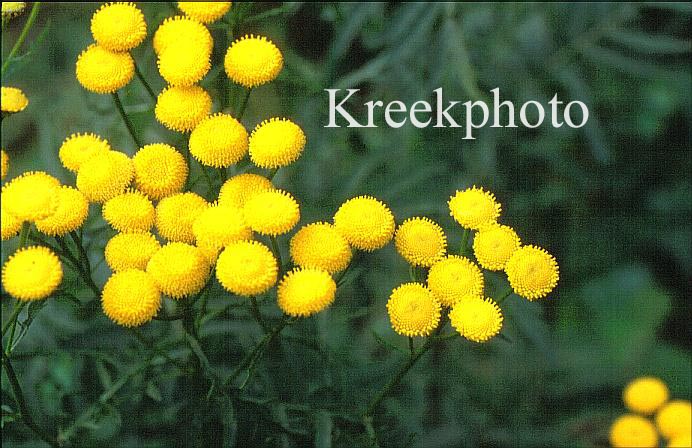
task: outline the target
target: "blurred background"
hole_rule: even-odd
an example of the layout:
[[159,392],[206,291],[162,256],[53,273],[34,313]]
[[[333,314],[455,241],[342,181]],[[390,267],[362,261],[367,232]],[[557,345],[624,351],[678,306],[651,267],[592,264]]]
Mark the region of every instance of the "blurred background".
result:
[[[446,202],[455,190],[478,184],[494,192],[503,206],[501,222],[515,228],[524,242],[542,246],[555,255],[562,271],[559,286],[548,298],[531,303],[514,296],[503,303],[504,336],[482,345],[455,338],[427,355],[382,404],[374,422],[383,447],[606,447],[609,424],[625,410],[620,397],[624,384],[638,375],[656,375],[668,383],[673,397],[691,399],[692,198],[690,136],[690,31],[692,7],[688,3],[586,4],[266,3],[253,5],[239,31],[267,35],[283,51],[286,66],[276,82],[253,90],[243,122],[249,130],[269,116],[288,116],[303,127],[309,140],[301,160],[278,173],[275,183],[299,198],[305,223],[330,219],[342,201],[358,194],[373,194],[390,205],[398,223],[411,216],[428,216],[444,226],[452,249],[457,248],[462,232],[449,215]],[[256,446],[360,447],[366,444],[361,426],[352,420],[406,359],[390,346],[406,347],[406,340],[391,330],[384,305],[393,287],[408,280],[407,267],[392,247],[362,257],[330,310],[293,326],[259,363],[242,400],[207,399],[204,379],[182,376],[169,364],[131,375],[130,369],[147,351],[129,332],[110,323],[73,275],[65,278],[78,302],[66,294],[48,302],[12,356],[37,422],[83,447]],[[96,132],[130,155],[136,150],[109,96],[88,93],[75,81],[75,57],[90,43],[89,21],[98,4],[45,3],[29,38],[30,54],[14,64],[1,83],[22,88],[31,101],[27,110],[2,120],[2,146],[10,155],[10,178],[28,169],[44,169],[73,185],[74,177],[60,166],[56,153],[63,139],[75,132]],[[463,129],[415,128],[327,129],[327,88],[361,88],[349,107],[363,117],[357,105],[369,100],[429,101],[438,86],[449,100],[486,99],[494,87],[517,105],[532,99],[546,104],[556,92],[562,101],[581,100],[589,106],[591,117],[584,128],[479,129],[475,141],[462,140]],[[200,336],[213,368],[227,373],[262,335],[244,307],[228,309],[205,325]],[[180,145],[181,137],[154,122],[152,101],[136,78],[120,94],[144,141]],[[150,37],[132,54],[157,92],[164,87],[151,45],[152,32],[173,11],[174,3],[142,3]],[[14,404],[3,374],[3,442],[15,448],[41,445],[12,414]],[[98,285],[110,275],[101,252],[111,232],[98,217],[85,230]],[[215,97],[215,112],[228,85],[220,62],[227,47],[223,30],[216,26],[213,69],[202,83]],[[145,334],[182,360],[189,356],[176,325],[155,321],[144,328]],[[27,17],[27,11],[2,30],[2,51],[6,56]],[[221,310],[230,299],[217,289],[210,306]],[[121,377],[126,380],[109,400],[98,401]],[[502,283],[490,276],[487,294],[494,296]],[[262,311],[278,316],[278,310],[268,297]],[[2,310],[6,316],[13,305],[3,291]],[[3,242],[3,260],[15,249]],[[200,183],[198,191],[210,198],[215,195]]]

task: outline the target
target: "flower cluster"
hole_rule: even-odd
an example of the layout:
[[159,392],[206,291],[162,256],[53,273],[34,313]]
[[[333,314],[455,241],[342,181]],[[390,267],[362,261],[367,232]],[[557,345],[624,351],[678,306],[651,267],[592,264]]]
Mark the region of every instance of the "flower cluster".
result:
[[[610,442],[613,447],[659,447],[659,435],[668,441],[666,447],[677,448],[688,447],[692,446],[692,406],[689,400],[669,400],[670,394],[667,386],[660,378],[646,376],[637,378],[629,383],[623,391],[623,400],[625,405],[631,413],[620,416],[612,424],[610,430]],[[649,417],[654,417],[655,423]]]

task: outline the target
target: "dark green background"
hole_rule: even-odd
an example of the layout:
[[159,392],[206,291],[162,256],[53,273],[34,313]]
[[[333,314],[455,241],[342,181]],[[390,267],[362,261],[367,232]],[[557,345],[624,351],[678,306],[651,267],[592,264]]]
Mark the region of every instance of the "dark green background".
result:
[[[453,251],[459,244],[461,231],[449,216],[446,201],[455,190],[478,184],[494,192],[503,206],[502,222],[515,228],[524,241],[546,247],[560,262],[561,282],[549,297],[532,304],[515,296],[504,302],[504,337],[482,345],[456,339],[427,355],[384,402],[374,421],[383,447],[605,446],[609,423],[624,410],[620,397],[625,382],[640,374],[658,375],[668,383],[675,398],[691,398],[691,279],[690,26],[689,4],[334,4],[282,6],[278,14],[247,20],[239,29],[269,36],[285,55],[285,68],[276,81],[253,92],[243,121],[249,129],[270,116],[287,116],[301,124],[309,140],[301,160],[278,174],[276,184],[295,194],[302,206],[303,223],[329,219],[342,201],[357,194],[372,194],[390,204],[398,223],[411,216],[426,215],[444,226]],[[75,446],[161,447],[225,445],[350,447],[365,444],[361,428],[329,413],[357,414],[406,358],[386,344],[405,347],[406,341],[391,330],[384,307],[391,289],[408,279],[407,266],[390,247],[362,258],[331,309],[297,325],[265,356],[244,395],[253,399],[279,398],[268,405],[206,398],[205,378],[182,377],[168,364],[135,376],[74,433]],[[94,131],[130,155],[136,150],[110,98],[83,91],[74,77],[75,56],[90,43],[89,20],[96,4],[45,4],[28,42],[40,42],[15,65],[2,84],[22,87],[31,101],[27,110],[2,121],[2,145],[11,155],[10,177],[28,169],[46,169],[72,185],[75,178],[58,164],[57,150],[63,138],[74,132]],[[71,273],[64,281],[85,304],[78,307],[64,296],[49,301],[12,355],[31,407],[41,425],[54,431],[67,428],[140,358],[150,355],[129,332],[109,322]],[[476,141],[461,140],[463,129],[326,129],[327,97],[322,88],[362,88],[359,101],[431,99],[431,90],[442,86],[448,100],[487,99],[493,87],[517,104],[536,99],[545,104],[556,92],[563,101],[578,99],[590,106],[591,118],[584,128],[478,129]],[[227,373],[262,334],[243,306],[205,324],[201,340],[214,369]],[[136,78],[120,93],[144,141],[179,144],[181,138],[154,122],[150,100]],[[141,4],[149,26],[149,39],[132,53],[157,92],[165,85],[156,70],[151,35],[163,18],[172,14],[171,4]],[[3,375],[3,441],[14,447],[39,446],[24,426],[4,414],[15,405]],[[172,356],[188,359],[178,326],[155,321],[143,328],[146,335],[171,348]],[[215,30],[215,65],[202,84],[211,90],[217,111],[224,86],[221,59],[226,47],[223,30]],[[93,263],[98,263],[110,230],[94,218],[87,232]],[[27,16],[26,12],[3,31],[3,55],[7,54]],[[211,307],[242,301],[219,294]],[[252,7],[251,16],[278,7],[277,3]],[[95,275],[101,285],[109,274],[102,261]],[[267,298],[262,311],[279,314]],[[3,260],[17,243],[3,244]],[[195,189],[211,198],[202,179]],[[3,315],[13,302],[3,293]]]

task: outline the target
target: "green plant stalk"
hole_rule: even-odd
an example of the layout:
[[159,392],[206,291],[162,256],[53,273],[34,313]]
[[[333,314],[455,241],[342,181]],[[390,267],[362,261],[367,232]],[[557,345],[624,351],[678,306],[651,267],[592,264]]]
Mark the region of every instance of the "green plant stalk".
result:
[[511,295],[512,295],[513,291],[513,290],[510,286],[507,290],[502,293],[502,295],[498,297],[495,301],[498,305],[500,304]]
[[162,357],[172,364],[176,366],[181,372],[186,373],[190,373],[186,366],[179,362],[179,361],[172,358],[165,352],[155,345],[152,341],[148,339],[144,336],[139,328],[133,326],[132,332],[135,336],[143,345],[151,350],[158,355]]
[[124,108],[118,95],[117,91],[112,93],[112,96],[114,100],[116,107],[120,114],[126,126],[128,131],[136,145],[138,150],[142,145],[135,132],[132,124],[126,114]]
[[236,112],[237,118],[239,122],[242,118],[244,114],[247,107],[249,98],[252,91],[252,88],[247,88],[243,97],[237,113]]
[[151,86],[150,86],[141,72],[137,64],[135,62],[134,67],[136,75],[144,86],[152,100],[155,102],[157,101],[157,97]]
[[272,236],[269,237],[271,244],[272,251],[273,251],[278,263],[279,271],[281,272],[283,268],[283,265],[281,253],[278,244],[276,237],[272,235]]
[[[10,351],[13,344],[17,320],[19,313],[24,306],[24,302],[18,302],[15,305],[15,311],[3,328],[3,338],[8,327],[10,329],[10,333],[4,353],[9,356]],[[19,238],[19,249],[23,248],[27,245],[31,224],[28,222],[23,222]],[[18,311],[17,308],[19,303],[21,304]]]
[[94,293],[96,298],[101,297],[101,291],[95,283],[92,277],[91,266],[89,261],[88,256],[84,247],[81,239],[76,231],[71,231],[70,235],[77,247],[79,252],[79,255],[83,269],[81,270],[81,274],[83,279]]
[[468,252],[468,240],[470,235],[470,231],[468,228],[464,228],[463,234],[462,235],[460,248],[459,253],[460,255],[465,256]]
[[8,319],[5,323],[2,328],[2,336],[4,336],[11,326],[15,326],[12,324],[15,323],[19,315],[25,306],[25,302],[16,301],[12,313]]
[[270,172],[267,177],[270,181],[272,181],[274,177],[275,177],[279,170],[279,168],[277,167],[270,171]]
[[37,17],[40,8],[41,2],[34,2],[31,12],[18,38],[4,62],[2,66],[0,74],[4,75],[6,70],[11,62],[14,58],[25,40]]
[[249,299],[251,299],[250,309],[253,316],[263,330],[265,334],[271,332],[271,328],[267,324],[261,314],[257,300],[255,296],[253,296]]

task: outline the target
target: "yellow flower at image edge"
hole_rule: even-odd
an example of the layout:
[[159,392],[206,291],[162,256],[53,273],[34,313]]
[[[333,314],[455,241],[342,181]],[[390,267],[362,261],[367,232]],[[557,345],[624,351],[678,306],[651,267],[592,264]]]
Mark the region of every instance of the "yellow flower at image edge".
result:
[[7,212],[5,207],[1,205],[0,201],[0,225],[1,229],[2,241],[7,240],[17,235],[22,227],[22,221]]
[[184,2],[178,1],[178,8],[188,16],[203,23],[211,23],[221,18],[230,10],[232,2],[221,1],[203,2]]
[[59,193],[60,183],[56,178],[44,172],[27,172],[13,179],[2,187],[2,201],[5,211],[21,221],[36,221],[47,217],[55,213],[59,204]]
[[692,447],[692,434],[687,434],[679,435],[671,438],[666,448],[687,448]]
[[235,294],[243,296],[251,296],[263,293],[270,289],[276,282],[278,274],[278,264],[271,250],[264,245],[256,241],[240,241],[228,245],[219,255],[216,266],[216,276],[222,286],[227,290]]
[[400,255],[408,262],[413,265],[429,267],[442,258],[446,254],[447,243],[445,234],[440,226],[428,218],[416,218],[407,219],[397,230],[395,236],[395,246]]
[[184,187],[188,174],[188,167],[183,155],[170,145],[160,143],[144,145],[133,157],[134,173],[134,181],[136,188],[153,200],[158,200],[181,191]]
[[179,86],[175,87],[170,86],[165,89],[158,95],[155,110],[155,115],[158,121],[169,129],[180,132],[188,132],[194,129],[202,120],[208,116],[211,111],[212,105],[212,100],[209,94],[202,88],[196,85],[186,87]]
[[247,201],[243,209],[247,223],[253,231],[266,235],[274,236],[283,234],[288,232],[300,221],[300,214],[299,205],[289,193],[281,190],[268,190],[255,195]]
[[301,128],[290,120],[277,118],[273,118],[264,121],[255,128],[252,133],[249,140],[249,152],[252,162],[259,167],[272,169],[289,165],[299,158],[303,150],[306,143],[306,138]]
[[201,250],[194,246],[179,242],[173,242],[165,245],[152,256],[147,265],[146,271],[150,274],[161,292],[175,299],[193,295],[199,292],[205,286],[208,276],[210,267]]
[[0,163],[0,179],[4,179],[8,172],[9,168],[9,157],[3,148],[0,153],[1,154]]
[[166,18],[156,31],[153,38],[153,47],[156,54],[161,55],[165,50],[176,47],[182,42],[193,42],[202,49],[204,50],[205,54],[211,54],[213,42],[212,37],[209,31],[203,24],[196,20],[183,16],[176,16]]
[[29,102],[24,93],[18,88],[1,86],[0,105],[2,112],[14,113],[19,112],[25,109]]
[[663,436],[671,439],[678,436],[690,435],[692,432],[692,406],[689,400],[672,400],[659,409],[655,419],[657,427]]
[[335,228],[344,236],[351,246],[369,252],[383,247],[393,238],[395,227],[394,216],[388,207],[382,202],[371,196],[360,196],[348,200],[342,204],[333,217]]
[[159,202],[156,208],[156,227],[160,236],[170,241],[178,241],[192,244],[195,240],[195,236],[193,232],[193,223],[197,218],[209,205],[204,198],[192,192],[179,193],[166,197]]
[[669,394],[668,388],[664,382],[657,378],[653,377],[642,377],[636,379],[628,384],[623,391],[623,400],[626,406],[633,412],[644,414],[651,414],[659,408],[668,400]]
[[63,277],[63,272],[61,264],[57,256],[47,248],[39,246],[34,246],[20,249],[9,257],[2,270],[2,284],[6,291],[13,297],[22,301],[40,300],[46,298],[52,294],[61,282]]
[[428,286],[437,300],[443,305],[450,307],[467,295],[475,296],[479,296],[483,294],[484,282],[483,274],[477,265],[467,258],[455,255],[450,255],[435,263],[429,270],[427,281]]
[[473,245],[474,254],[479,264],[486,269],[495,271],[504,269],[508,260],[511,256],[520,246],[520,240],[515,231],[511,228],[507,226],[496,224],[491,224],[481,228],[474,236]]
[[559,269],[555,258],[543,249],[532,245],[522,247],[514,252],[508,261],[505,270],[511,286],[515,293],[530,300],[533,300],[544,297],[550,293],[556,286],[559,278]]
[[658,446],[658,435],[654,426],[649,420],[637,415],[623,415],[616,420],[612,425],[610,429],[610,443],[615,448],[654,448]]
[[143,42],[147,35],[146,23],[143,15],[136,5],[130,2],[119,2],[115,3],[108,3],[101,6],[94,14],[91,21],[91,31],[94,38],[99,45],[111,51],[118,52],[124,52],[136,47]]
[[106,262],[112,271],[116,272],[128,269],[138,269],[145,270],[148,262],[151,258],[160,248],[160,244],[152,234],[148,233],[119,233],[110,239],[106,245],[104,251],[104,255]]
[[322,269],[332,274],[340,271],[346,268],[352,259],[352,252],[348,243],[338,231],[330,223],[316,222],[308,225],[300,229],[293,237],[290,242],[290,255],[295,264],[302,267]]
[[146,232],[150,230],[154,224],[155,216],[155,210],[151,201],[141,192],[134,190],[129,190],[124,193],[114,197],[105,202],[102,209],[103,218],[116,230],[123,232]]
[[265,37],[259,36],[247,35],[233,42],[227,51],[224,61],[224,68],[229,78],[236,83],[248,88],[259,86],[275,79],[283,67],[283,56],[277,47]]
[[2,1],[2,15],[3,19],[6,18],[10,18],[15,16],[19,14],[24,10],[26,6],[26,2],[8,2]]
[[96,44],[92,44],[79,55],[76,64],[76,77],[80,84],[86,89],[92,92],[103,94],[113,93],[128,84],[134,75],[134,61],[129,53],[125,52],[120,53],[112,52]]
[[48,236],[62,236],[81,227],[87,218],[89,209],[89,203],[85,196],[78,190],[69,186],[63,186],[57,191],[58,201],[58,206],[53,214],[45,218],[35,221],[36,229]]
[[96,202],[103,203],[114,197],[124,193],[126,189],[129,185],[134,175],[133,162],[128,158],[126,154],[116,151],[106,151],[108,152],[99,153],[82,163],[78,172],[76,180],[76,187],[92,202]]
[[451,216],[463,227],[476,230],[484,225],[494,223],[500,215],[501,207],[493,194],[482,189],[474,186],[462,191],[458,191],[450,199],[448,203]]
[[63,166],[72,172],[77,173],[82,163],[95,155],[111,150],[110,144],[106,140],[95,134],[91,133],[81,134],[73,134],[66,138],[59,149],[59,158]]
[[297,317],[306,317],[317,313],[327,308],[335,300],[336,284],[332,278],[326,271],[308,268],[298,268],[287,273],[282,279],[277,289],[278,305],[286,315]]
[[143,270],[129,269],[113,274],[103,287],[101,301],[104,314],[117,324],[128,327],[139,326],[153,319],[156,315],[161,305],[161,297],[160,293],[151,277]]
[[417,336],[427,336],[438,326],[441,313],[441,305],[435,300],[431,291],[423,285],[419,283],[406,283],[394,289],[386,305],[392,327],[399,334],[410,337]]
[[247,132],[241,123],[230,115],[218,113],[206,118],[200,122],[190,135],[189,144],[190,154],[203,165],[215,167],[227,167],[240,161],[248,152],[248,136]]
[[461,335],[470,340],[476,342],[485,342],[498,334],[502,328],[503,316],[498,306],[492,299],[488,298],[484,299],[476,296],[466,296],[456,303],[450,311],[449,316],[452,325]]
[[220,189],[218,202],[222,205],[228,205],[240,208],[244,208],[245,202],[258,193],[265,191],[272,190],[274,187],[270,180],[262,176],[251,173],[242,173],[232,177],[225,182]]

